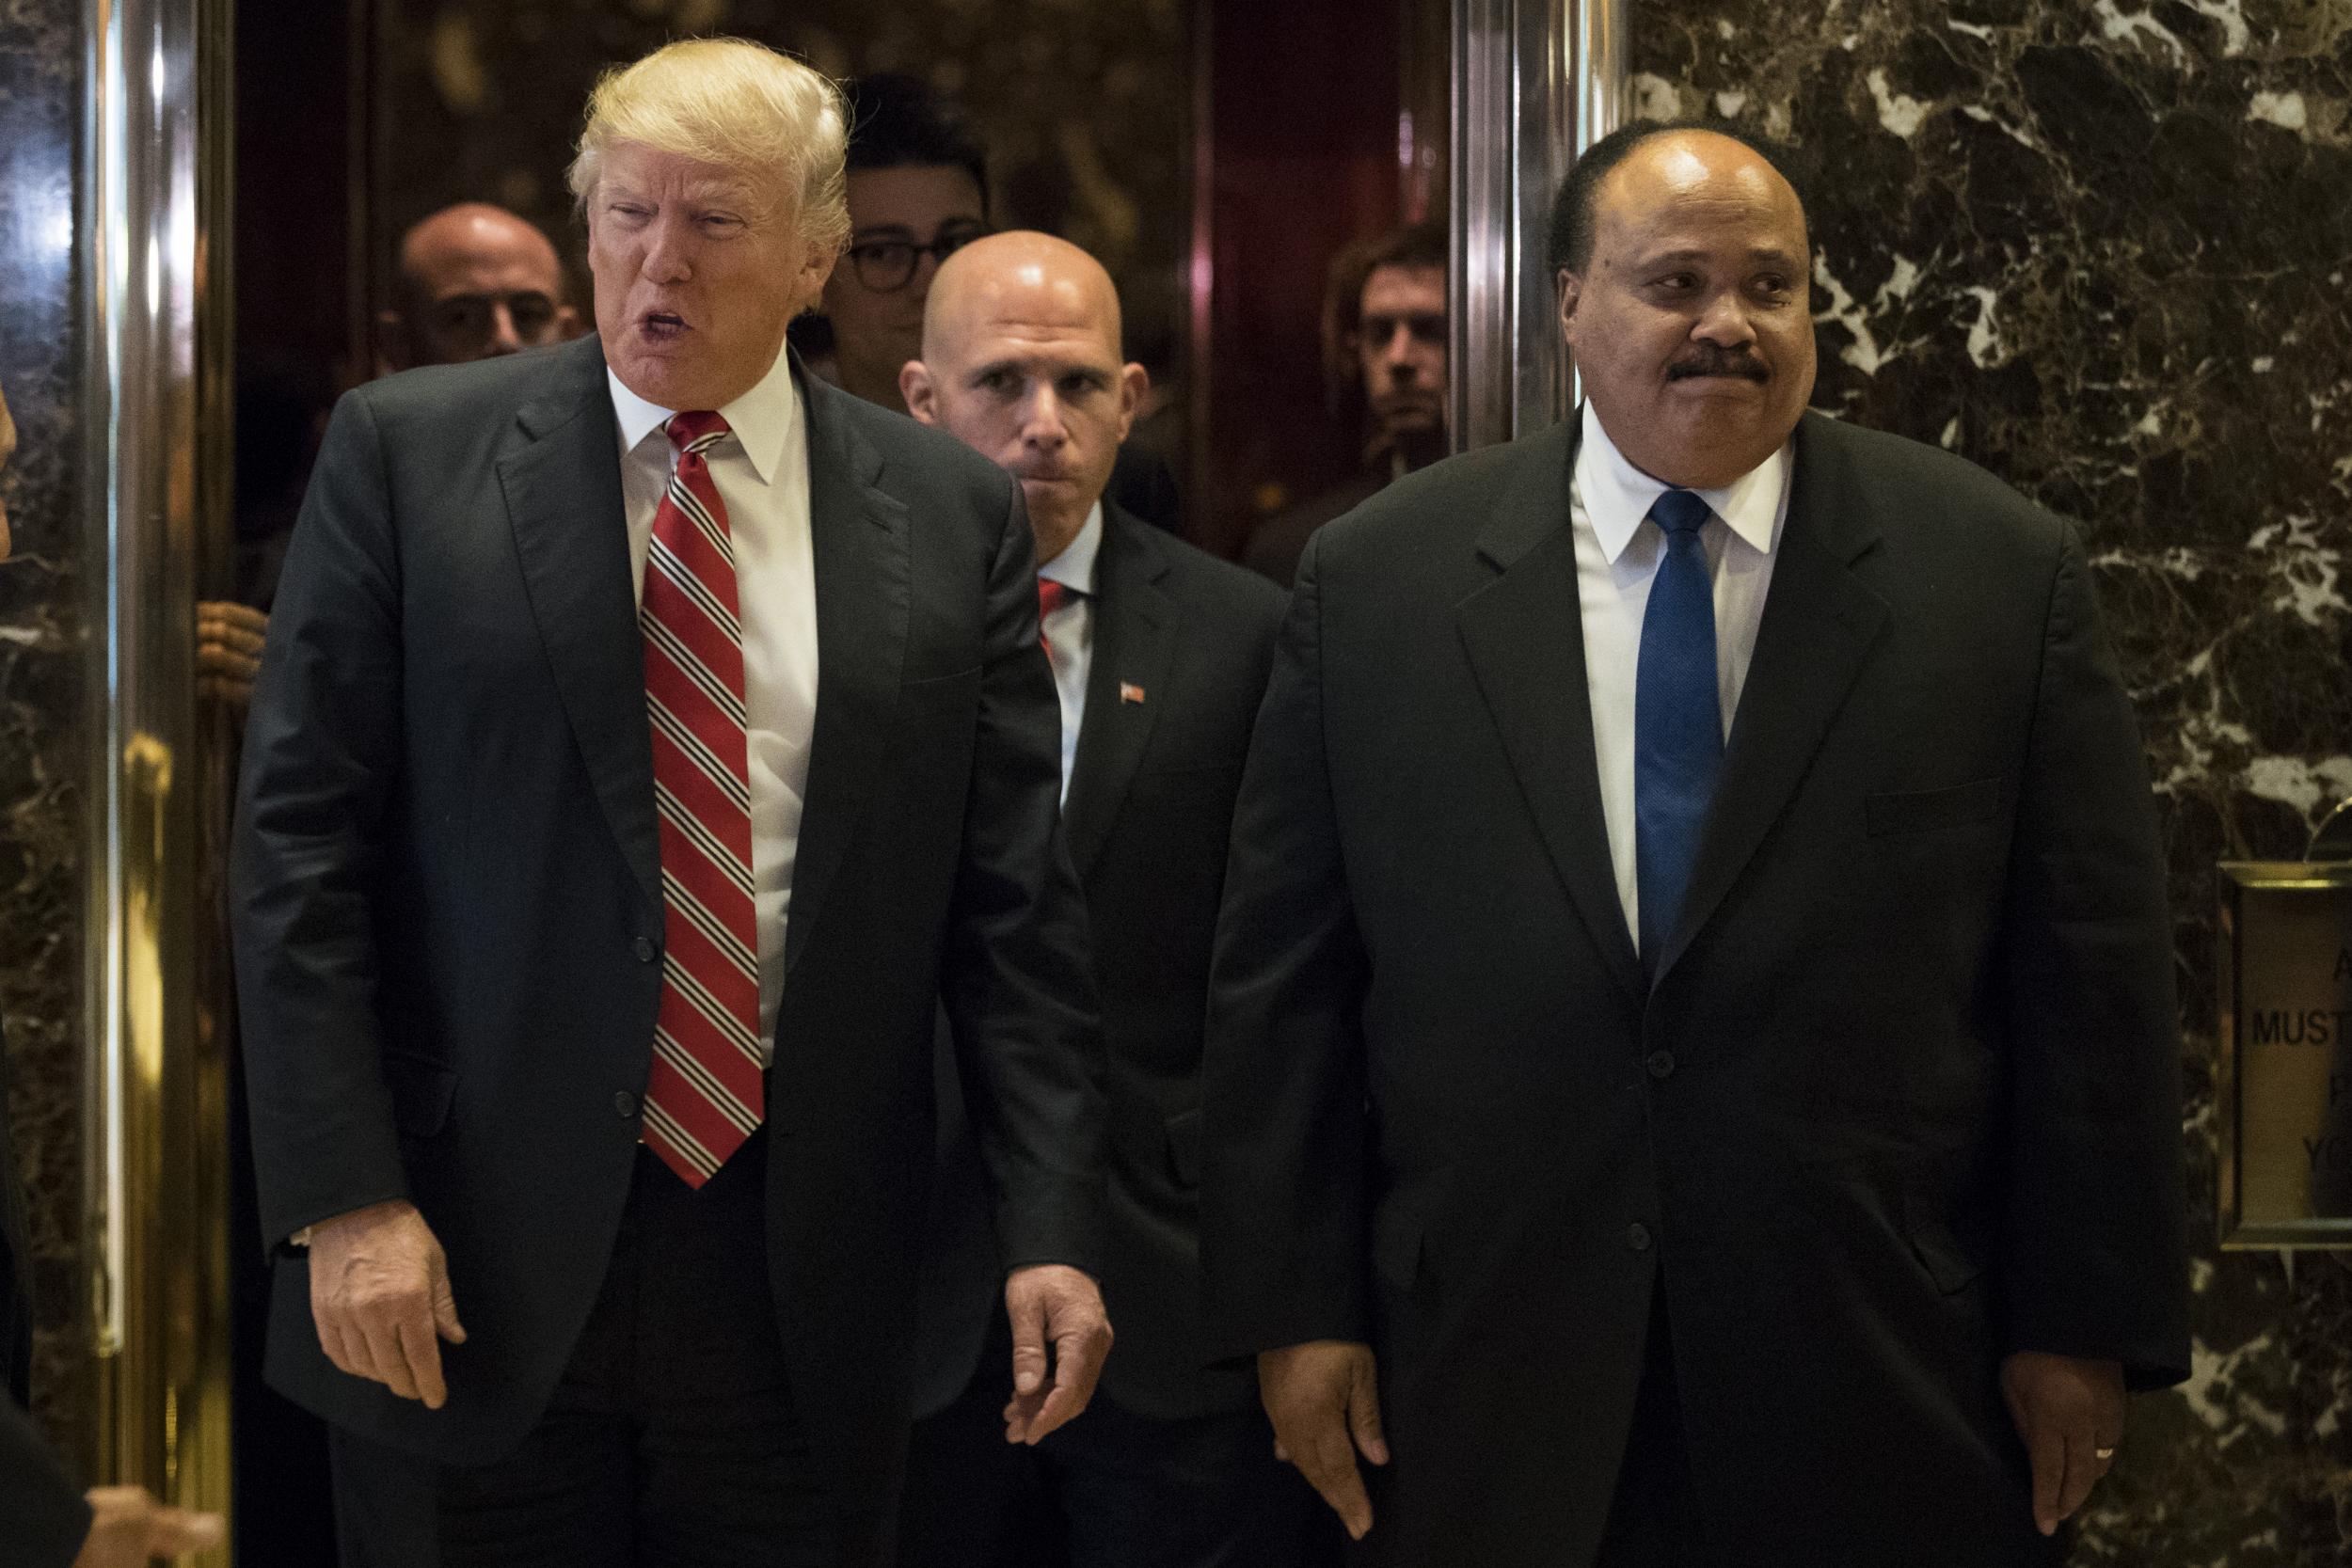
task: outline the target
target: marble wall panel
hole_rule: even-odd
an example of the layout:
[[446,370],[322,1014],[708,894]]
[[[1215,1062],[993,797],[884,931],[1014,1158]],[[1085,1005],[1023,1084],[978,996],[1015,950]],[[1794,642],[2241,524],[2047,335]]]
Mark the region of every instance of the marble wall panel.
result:
[[74,1439],[87,1367],[76,1322],[81,1153],[78,1087],[82,1030],[80,881],[86,803],[81,733],[84,684],[79,413],[81,329],[73,272],[83,7],[75,0],[0,0],[0,383],[20,430],[21,451],[0,483],[15,537],[14,558],[0,566],[0,1011],[5,1011],[8,1050],[0,1077],[31,1202],[31,1247],[38,1323],[34,1403],[63,1439]]
[[2352,1270],[2337,1256],[2219,1255],[2214,1248],[2215,859],[2299,857],[2323,809],[2352,793],[2352,6],[2326,0],[1632,0],[1636,112],[1722,118],[1794,144],[1809,179],[1823,408],[1961,451],[2082,525],[2145,731],[2172,862],[2193,1174],[2196,1375],[2184,1390],[2137,1402],[2128,1449],[2074,1539],[2072,1561],[2153,1568],[2272,1568],[2352,1562]]

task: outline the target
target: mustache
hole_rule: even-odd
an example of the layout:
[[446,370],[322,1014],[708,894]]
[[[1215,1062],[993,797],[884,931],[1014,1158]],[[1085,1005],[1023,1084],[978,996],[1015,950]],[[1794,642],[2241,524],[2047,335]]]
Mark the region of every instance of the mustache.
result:
[[1771,372],[1765,365],[1749,351],[1723,349],[1706,345],[1691,356],[1670,366],[1667,373],[1670,382],[1703,376],[1723,376],[1742,378],[1760,383],[1769,380]]

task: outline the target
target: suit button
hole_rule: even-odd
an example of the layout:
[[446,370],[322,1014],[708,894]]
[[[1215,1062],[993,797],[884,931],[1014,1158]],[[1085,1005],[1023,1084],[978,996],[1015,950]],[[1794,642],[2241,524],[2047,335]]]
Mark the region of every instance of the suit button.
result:
[[622,1090],[613,1094],[612,1104],[616,1115],[623,1119],[634,1118],[638,1115],[639,1105],[638,1097],[629,1091]]
[[1628,1226],[1627,1243],[1629,1249],[1637,1253],[1648,1251],[1652,1243],[1651,1233],[1645,1226],[1638,1221]]
[[1651,1053],[1645,1059],[1645,1068],[1652,1078],[1661,1080],[1670,1076],[1676,1069],[1676,1059],[1672,1053],[1661,1049]]
[[641,963],[652,963],[659,955],[659,947],[651,938],[641,935],[634,940],[633,948],[635,956]]

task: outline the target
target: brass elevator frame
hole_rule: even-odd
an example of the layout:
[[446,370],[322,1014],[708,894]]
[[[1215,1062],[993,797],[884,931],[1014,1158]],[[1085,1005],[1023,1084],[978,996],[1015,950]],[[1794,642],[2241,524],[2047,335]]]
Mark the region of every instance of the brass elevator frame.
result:
[[[94,1480],[139,1483],[180,1504],[225,1513],[230,1499],[230,1331],[226,1257],[229,1197],[226,1042],[214,1004],[224,993],[208,847],[223,816],[226,730],[204,727],[196,698],[194,605],[224,568],[230,473],[228,282],[230,0],[90,0],[85,12],[85,107],[79,225],[85,334],[85,527],[90,674],[85,721],[91,798],[86,864],[85,1259],[94,1397],[89,1471]],[[226,1546],[199,1560],[226,1564]]]

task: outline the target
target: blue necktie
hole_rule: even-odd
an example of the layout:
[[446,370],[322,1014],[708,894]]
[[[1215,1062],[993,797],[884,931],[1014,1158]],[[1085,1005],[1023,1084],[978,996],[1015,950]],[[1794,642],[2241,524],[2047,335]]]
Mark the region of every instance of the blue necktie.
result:
[[1640,952],[1645,965],[1654,964],[1673,932],[1690,879],[1703,822],[1721,767],[1723,738],[1710,573],[1701,530],[1711,514],[1705,500],[1688,490],[1671,489],[1661,495],[1648,515],[1665,534],[1666,551],[1650,588],[1641,631],[1635,703],[1636,848]]

